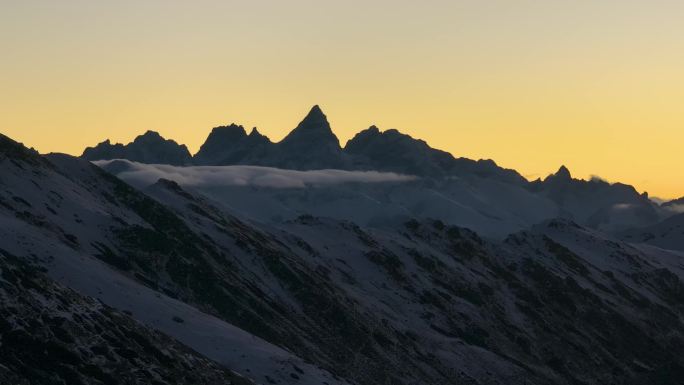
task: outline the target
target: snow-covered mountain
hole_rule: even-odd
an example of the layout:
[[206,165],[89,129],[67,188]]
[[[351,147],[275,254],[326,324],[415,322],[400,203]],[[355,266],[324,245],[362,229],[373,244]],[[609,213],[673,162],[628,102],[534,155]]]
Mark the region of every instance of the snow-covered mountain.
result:
[[[522,186],[483,176],[457,179],[426,194],[471,214],[488,207],[521,222],[512,234],[499,241],[447,221],[427,218],[439,205],[418,215],[418,203],[401,219],[374,224],[352,221],[320,212],[303,215],[305,204],[315,211],[326,204],[325,195],[345,191],[347,202],[335,195],[329,211],[368,211],[373,201],[391,192],[378,206],[405,205],[409,198],[395,198],[429,189],[436,179],[385,180],[394,174],[331,171],[323,173],[258,168],[167,168],[168,174],[189,173],[177,181],[159,177],[161,168],[142,169],[130,162],[107,162],[122,179],[142,170],[156,181],[130,185],[85,160],[63,155],[41,156],[0,135],[0,250],[20,267],[42,277],[17,286],[22,303],[53,305],[69,319],[68,327],[91,327],[72,306],[38,293],[72,289],[75,307],[102,309],[93,298],[114,309],[112,317],[126,318],[124,334],[133,329],[173,359],[159,362],[159,373],[175,373],[177,363],[203,359],[206,379],[189,380],[176,375],[176,383],[208,383],[224,374],[231,381],[288,384],[649,384],[680,383],[684,373],[684,295],[682,253],[625,241],[565,219],[544,220],[543,205],[554,211],[557,203]],[[47,349],[26,350],[22,363],[49,357],[67,372],[76,371],[84,383],[106,383],[93,374],[91,364],[108,374],[112,371],[84,341],[76,359],[67,360]],[[255,215],[259,202],[287,207],[299,198],[306,199],[297,215],[269,221]],[[242,183],[243,201],[233,201],[238,194],[225,195],[226,184],[216,192],[191,177],[199,172]],[[0,361],[0,378],[31,381],[17,361]],[[6,271],[14,271],[0,257],[3,289],[11,290],[2,299],[2,309],[16,308]],[[147,369],[145,343],[134,338],[137,351],[125,370]],[[40,327],[57,349],[73,350],[74,344],[60,339],[50,325]],[[35,311],[20,310],[13,318],[11,331],[35,318]],[[253,191],[252,207],[239,211],[249,191]],[[299,179],[303,188],[275,188]],[[365,206],[350,206],[364,195],[369,195]],[[6,341],[9,329],[2,324],[0,341]],[[516,195],[514,209],[504,206]],[[115,352],[114,361],[128,357]]]
[[[234,325],[247,325],[268,335],[264,325],[286,329],[287,324],[267,323],[261,317],[275,317],[278,310],[248,278],[242,276],[235,264],[228,261],[224,250],[217,250],[216,245],[189,229],[182,219],[159,203],[84,160],[62,155],[43,157],[0,135],[0,247],[7,253],[34,262],[58,283],[128,314],[149,328],[158,330],[223,366],[261,383],[344,384],[341,380],[285,350]],[[96,383],[96,377],[91,377],[88,383]],[[10,372],[20,370],[11,365]],[[212,266],[222,267],[215,271]]]
[[539,179],[531,182],[528,189],[555,202],[560,209],[559,216],[567,217],[590,227],[612,232],[621,231],[631,227],[655,224],[664,217],[671,214],[649,199],[647,193],[639,194],[634,187],[620,183],[611,183],[595,178],[588,181],[573,178],[570,172],[565,166],[561,166],[557,173],[548,176],[543,181]]
[[49,384],[89,384],[94,383],[127,385],[136,384],[209,384],[214,385],[237,384],[247,385],[254,383],[237,375],[160,333],[140,324],[127,314],[63,286],[43,274],[43,267],[0,249],[0,269],[2,276],[0,283],[0,334],[3,338],[0,353],[0,383],[16,385]]
[[627,241],[638,243],[645,243],[667,249],[684,251],[684,214],[677,214],[654,225],[640,228],[629,229],[621,233],[620,236]]
[[609,183],[597,180],[587,181],[574,179],[560,171],[542,181],[536,181],[529,184],[512,183],[504,178],[467,172],[458,177],[419,177],[397,174],[379,173],[373,178],[351,178],[356,172],[327,170],[307,171],[296,174],[290,170],[251,166],[175,167],[164,165],[148,165],[122,160],[95,162],[100,166],[139,188],[153,184],[160,178],[174,180],[186,187],[191,187],[223,204],[233,212],[264,222],[280,222],[308,214],[352,221],[360,225],[383,225],[401,223],[411,218],[432,218],[472,229],[485,236],[500,239],[511,233],[552,218],[563,217],[588,227],[614,233],[630,228],[652,225],[674,213],[666,208],[660,207],[630,186]]

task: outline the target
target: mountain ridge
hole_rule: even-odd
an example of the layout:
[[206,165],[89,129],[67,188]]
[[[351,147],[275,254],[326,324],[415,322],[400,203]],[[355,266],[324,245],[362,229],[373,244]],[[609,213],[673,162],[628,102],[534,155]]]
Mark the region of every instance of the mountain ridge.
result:
[[138,136],[131,142],[125,145],[119,143],[111,144],[109,138],[93,147],[87,147],[84,151],[81,157],[88,160],[94,160],[104,158],[114,159],[115,158],[122,158],[147,163],[155,163],[177,165],[186,165],[191,163],[192,157],[186,146],[179,144],[173,140],[163,138],[158,132],[149,130],[143,134]]
[[[174,165],[222,165],[245,164],[304,170],[325,169],[370,170],[402,172],[421,176],[438,177],[470,173],[499,177],[515,183],[527,182],[517,171],[500,167],[491,159],[472,160],[465,158],[457,158],[447,152],[430,147],[424,140],[416,139],[393,128],[381,132],[375,125],[358,133],[342,147],[321,108],[316,104],[295,128],[279,142],[273,142],[254,127],[248,135],[243,126],[234,123],[213,128],[198,152],[190,156],[185,146],[163,138],[157,133],[149,131],[144,136],[155,136],[154,146],[141,144],[140,136],[128,144],[112,144],[108,139],[94,147],[87,147],[81,157],[88,160],[126,159],[143,163],[164,163]],[[376,153],[392,148],[395,143],[400,145],[400,149],[393,149],[395,163],[380,160]],[[416,151],[402,157],[401,151]],[[362,140],[370,140],[369,144],[360,145]],[[414,161],[420,162],[416,167],[412,165]]]

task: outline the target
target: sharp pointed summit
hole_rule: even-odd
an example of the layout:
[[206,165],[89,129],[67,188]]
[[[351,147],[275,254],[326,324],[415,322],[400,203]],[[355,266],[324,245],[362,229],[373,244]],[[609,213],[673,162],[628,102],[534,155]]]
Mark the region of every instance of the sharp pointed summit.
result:
[[281,143],[286,146],[293,142],[308,142],[311,144],[333,144],[339,148],[339,141],[333,132],[326,116],[318,105],[314,105],[304,119],[299,123],[297,127],[286,136]]
[[342,151],[339,140],[333,132],[327,118],[318,105],[314,105],[306,116],[278,145],[280,164],[290,168],[303,169],[331,168],[342,167],[348,163],[345,155]]
[[573,179],[571,174],[569,170],[565,165],[561,165],[557,172],[553,174],[551,174],[545,178],[545,181],[570,181]]
[[[501,168],[492,161],[476,161],[464,158],[457,158],[446,152],[431,147],[423,140],[417,139],[393,129],[382,131],[374,125],[358,133],[342,147],[320,105],[314,105],[300,122],[282,141],[274,143],[254,127],[248,134],[243,126],[234,124],[214,128],[196,155],[184,164],[223,166],[228,165],[251,165],[303,170],[330,169],[386,171],[422,176],[437,177],[455,175],[476,175],[480,177],[491,177],[517,184],[523,184],[527,181],[515,171]],[[157,133],[148,132],[136,138],[135,142],[129,145],[102,143],[95,148],[88,148],[82,157],[91,160],[122,158],[141,162],[160,163],[155,143],[164,141]],[[149,155],[144,151],[152,151]]]
[[561,166],[557,172],[556,172],[555,176],[564,179],[572,179],[572,176],[569,170],[565,165],[561,165]]

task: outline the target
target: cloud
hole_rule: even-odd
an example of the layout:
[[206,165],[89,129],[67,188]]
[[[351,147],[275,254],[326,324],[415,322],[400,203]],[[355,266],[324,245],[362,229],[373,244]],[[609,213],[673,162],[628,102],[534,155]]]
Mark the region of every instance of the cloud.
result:
[[610,183],[607,179],[602,177],[598,175],[591,175],[590,177],[590,181],[607,183],[611,184]]
[[153,164],[145,164],[123,160],[109,160],[107,161],[97,161],[93,163],[116,175],[123,180],[137,187],[143,187],[153,184],[162,178],[174,181],[182,185],[199,187],[218,186],[252,186],[274,188],[300,188],[326,186],[347,183],[371,183],[406,182],[418,179],[414,176],[386,172],[370,171],[318,170],[307,171],[289,170],[256,166],[205,166],[183,167]]

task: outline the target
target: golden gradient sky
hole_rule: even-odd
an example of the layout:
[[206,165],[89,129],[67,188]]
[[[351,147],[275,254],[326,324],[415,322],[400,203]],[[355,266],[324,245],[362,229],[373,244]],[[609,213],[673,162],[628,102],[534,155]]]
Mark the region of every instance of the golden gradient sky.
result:
[[492,159],[531,178],[544,176],[565,163],[577,178],[598,175],[608,180],[628,183],[655,196],[670,198],[684,196],[684,1],[577,0],[354,1],[161,1],[0,1],[0,131],[43,152],[81,153],[84,147],[106,139],[126,143],[149,128],[197,150],[213,126],[234,122],[257,127],[276,142],[295,126],[313,104],[320,104],[342,142],[373,123],[382,129],[395,128],[459,156]]

